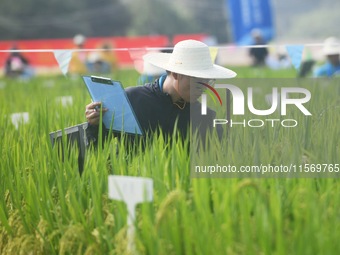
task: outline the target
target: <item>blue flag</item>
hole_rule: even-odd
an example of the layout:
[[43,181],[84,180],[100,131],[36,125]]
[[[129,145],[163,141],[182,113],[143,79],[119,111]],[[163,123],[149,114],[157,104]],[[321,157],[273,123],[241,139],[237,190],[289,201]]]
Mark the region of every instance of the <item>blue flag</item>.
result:
[[289,45],[287,46],[286,47],[287,51],[289,56],[290,56],[291,61],[296,70],[299,70],[301,64],[303,51],[304,50],[304,46],[302,45]]
[[251,34],[251,30],[257,29],[261,31],[264,41],[267,42],[274,37],[274,29],[272,16],[272,12],[270,0],[226,0],[227,6],[229,13],[232,31],[233,39],[236,44],[241,45],[250,45],[254,43]]

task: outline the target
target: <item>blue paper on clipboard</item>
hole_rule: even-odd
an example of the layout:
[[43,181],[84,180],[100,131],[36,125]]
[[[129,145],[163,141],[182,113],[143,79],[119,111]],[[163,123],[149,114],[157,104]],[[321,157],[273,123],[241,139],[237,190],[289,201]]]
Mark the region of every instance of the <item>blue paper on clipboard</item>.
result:
[[103,123],[108,130],[111,127],[112,130],[125,133],[143,135],[141,128],[133,110],[128,99],[124,89],[119,81],[114,81],[108,78],[93,76],[83,76],[83,79],[94,102],[102,102],[102,107],[108,108],[108,111],[103,114]]

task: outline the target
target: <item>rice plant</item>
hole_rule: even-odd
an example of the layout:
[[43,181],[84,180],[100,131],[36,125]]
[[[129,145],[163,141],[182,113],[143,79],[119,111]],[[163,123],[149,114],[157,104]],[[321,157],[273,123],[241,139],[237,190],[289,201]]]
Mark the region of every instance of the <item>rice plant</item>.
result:
[[[145,145],[145,149],[132,153],[125,149],[124,138],[107,140],[96,149],[90,148],[86,153],[83,175],[78,172],[78,148],[70,146],[66,143],[52,147],[49,135],[50,132],[84,122],[84,107],[91,100],[81,79],[74,80],[63,77],[42,77],[24,83],[12,80],[1,80],[5,85],[0,94],[0,163],[0,254],[128,254],[126,232],[127,211],[123,202],[108,200],[108,176],[112,174],[149,177],[154,180],[154,201],[137,206],[136,235],[136,250],[140,254],[339,254],[340,213],[340,186],[338,178],[191,178],[190,141],[180,142],[181,138],[175,133],[172,140],[165,140],[161,132]],[[314,114],[309,118],[301,116],[298,111],[292,111],[290,117],[299,120],[299,128],[285,130],[278,126],[274,128],[266,126],[256,129],[239,127],[228,129],[227,139],[219,141],[225,150],[211,150],[201,155],[200,164],[217,163],[213,159],[223,159],[237,166],[262,164],[340,163],[339,130],[337,125],[340,121],[339,104],[340,87],[337,80],[330,82],[317,81],[300,86],[308,86],[313,96],[307,108]],[[136,84],[137,74],[133,71],[125,71],[113,76],[127,86]],[[18,128],[11,122],[11,113],[29,112],[29,122],[19,121]],[[249,70],[242,70],[239,76],[244,77],[253,73]],[[262,71],[265,78],[273,75],[269,70]],[[260,95],[255,103],[264,107]],[[62,161],[60,151],[67,151]]]

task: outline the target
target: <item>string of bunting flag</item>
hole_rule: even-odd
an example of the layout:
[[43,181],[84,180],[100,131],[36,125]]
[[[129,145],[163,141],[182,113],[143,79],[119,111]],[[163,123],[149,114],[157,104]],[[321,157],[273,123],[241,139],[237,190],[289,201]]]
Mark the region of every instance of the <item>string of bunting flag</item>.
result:
[[[220,46],[213,46],[217,51],[222,49],[231,50],[239,49],[260,48],[258,47],[275,48],[284,47],[286,50],[291,62],[295,69],[299,69],[301,65],[303,53],[306,47],[321,47],[325,44],[321,43],[315,43],[311,44],[301,44],[275,45],[271,44],[259,45],[250,45],[238,46],[234,45]],[[98,49],[30,49],[14,50],[10,49],[4,50],[0,50],[0,53],[4,53],[19,52],[23,53],[27,52],[34,53],[53,53],[56,60],[61,71],[65,75],[67,75],[68,71],[69,64],[71,60],[73,52],[98,52],[108,50],[104,49],[96,48]],[[170,50],[173,48],[169,47],[144,47],[142,48],[115,48],[111,50],[116,51],[122,51],[126,52],[141,51],[151,51]],[[133,58],[133,53],[129,55]]]

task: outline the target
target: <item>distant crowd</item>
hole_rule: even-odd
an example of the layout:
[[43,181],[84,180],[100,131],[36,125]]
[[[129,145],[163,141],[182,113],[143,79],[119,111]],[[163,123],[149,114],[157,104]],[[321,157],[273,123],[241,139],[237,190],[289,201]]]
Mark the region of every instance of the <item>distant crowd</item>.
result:
[[[84,74],[111,74],[118,70],[119,66],[115,52],[114,47],[111,42],[103,42],[94,52],[85,51],[86,39],[84,35],[79,34],[73,37],[74,51],[68,69],[68,74],[72,76],[78,76]],[[329,37],[324,41],[321,51],[324,57],[322,62],[315,60],[310,56],[302,61],[298,75],[301,77],[332,77],[340,74],[340,41],[334,37]],[[283,46],[277,47],[273,53],[270,49],[270,45],[264,39],[260,29],[255,29],[250,33],[254,43],[249,49],[249,57],[252,62],[252,67],[267,67],[273,69],[281,69],[290,68],[292,64],[287,52]],[[30,62],[20,50],[17,45],[13,45],[6,59],[4,67],[4,75],[9,78],[18,78],[24,80],[29,79],[35,75],[34,69]],[[151,81],[165,72],[145,63],[141,68],[136,68],[141,75],[138,83],[142,84],[146,81]]]

